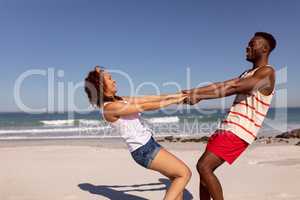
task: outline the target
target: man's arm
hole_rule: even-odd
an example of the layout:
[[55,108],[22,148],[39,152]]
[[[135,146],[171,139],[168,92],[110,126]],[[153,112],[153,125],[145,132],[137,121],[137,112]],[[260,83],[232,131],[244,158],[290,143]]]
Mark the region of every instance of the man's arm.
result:
[[273,68],[269,67],[263,67],[257,70],[253,75],[245,78],[237,78],[229,80],[222,82],[214,83],[207,86],[196,88],[191,90],[183,91],[190,94],[189,98],[186,102],[193,105],[201,100],[208,99],[213,99],[220,98],[240,93],[245,94],[251,93],[254,90],[260,90],[263,94],[268,95],[273,91],[275,79],[275,73]]

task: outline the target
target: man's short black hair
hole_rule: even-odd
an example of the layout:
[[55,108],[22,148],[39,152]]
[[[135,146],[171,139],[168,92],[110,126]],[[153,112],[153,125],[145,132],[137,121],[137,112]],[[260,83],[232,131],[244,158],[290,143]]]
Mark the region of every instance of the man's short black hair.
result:
[[256,31],[255,36],[262,37],[268,42],[270,49],[270,53],[274,48],[275,50],[276,45],[276,41],[272,34],[265,32],[257,32]]

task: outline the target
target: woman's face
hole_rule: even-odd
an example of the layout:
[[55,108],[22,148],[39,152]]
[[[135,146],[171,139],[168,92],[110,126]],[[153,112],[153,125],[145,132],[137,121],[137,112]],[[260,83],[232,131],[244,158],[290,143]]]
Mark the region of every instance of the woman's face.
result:
[[104,91],[108,93],[113,93],[111,94],[115,95],[117,91],[116,86],[116,81],[112,79],[112,77],[110,73],[106,71],[104,71],[103,75]]

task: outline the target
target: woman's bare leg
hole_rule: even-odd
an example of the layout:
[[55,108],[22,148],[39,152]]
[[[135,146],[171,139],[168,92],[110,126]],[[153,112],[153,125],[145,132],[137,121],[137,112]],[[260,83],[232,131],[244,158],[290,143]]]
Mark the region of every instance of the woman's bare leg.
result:
[[183,192],[185,188],[191,177],[191,172],[189,168],[180,160],[172,154],[162,148],[158,153],[155,158],[152,162],[149,168],[153,170],[157,171],[166,176],[170,178],[171,184],[167,191],[165,195],[164,200],[182,200],[183,198]]
[[[184,195],[183,197],[184,193],[185,192],[181,192],[177,197],[175,200],[183,200],[183,199]],[[175,180],[174,179],[173,177],[167,177],[170,179],[171,183]]]

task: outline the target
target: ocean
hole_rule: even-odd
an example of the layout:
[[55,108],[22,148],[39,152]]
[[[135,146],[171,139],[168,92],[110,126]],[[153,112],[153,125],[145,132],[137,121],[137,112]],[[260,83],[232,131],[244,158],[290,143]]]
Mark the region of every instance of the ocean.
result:
[[[46,113],[40,114],[18,113],[0,113],[0,140],[31,139],[51,139],[84,138],[110,138],[119,137],[118,133],[103,120],[102,115],[99,111],[84,113]],[[192,109],[170,110],[162,110],[154,112],[146,112],[141,115],[142,122],[151,130],[154,136],[176,136],[180,137],[187,136],[202,136],[211,134],[218,126],[220,122],[226,115],[228,110],[214,109],[207,109],[203,110]],[[300,108],[271,108],[260,131],[259,136],[269,136],[279,134],[288,130],[300,128]]]

